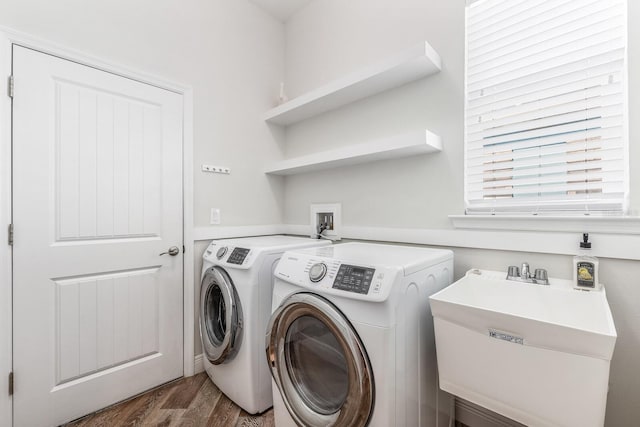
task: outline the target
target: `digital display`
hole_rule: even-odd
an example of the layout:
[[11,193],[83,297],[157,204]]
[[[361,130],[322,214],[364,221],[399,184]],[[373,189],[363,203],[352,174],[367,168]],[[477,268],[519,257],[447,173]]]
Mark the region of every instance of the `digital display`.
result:
[[234,264],[241,265],[250,251],[249,249],[242,248],[236,247],[232,252],[227,261],[231,264]]
[[333,284],[332,288],[356,293],[363,294],[367,294],[369,290],[375,271],[375,269],[343,264],[340,267]]
[[351,271],[351,275],[357,277],[364,277],[365,275],[365,271],[367,270],[360,268],[353,268]]

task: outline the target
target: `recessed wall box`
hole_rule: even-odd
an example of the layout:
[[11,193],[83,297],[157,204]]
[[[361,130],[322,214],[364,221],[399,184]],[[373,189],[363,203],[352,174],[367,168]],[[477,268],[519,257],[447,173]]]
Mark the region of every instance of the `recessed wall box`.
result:
[[320,238],[324,237],[333,240],[340,240],[341,218],[341,203],[332,203],[328,204],[312,204],[310,208],[310,238]]

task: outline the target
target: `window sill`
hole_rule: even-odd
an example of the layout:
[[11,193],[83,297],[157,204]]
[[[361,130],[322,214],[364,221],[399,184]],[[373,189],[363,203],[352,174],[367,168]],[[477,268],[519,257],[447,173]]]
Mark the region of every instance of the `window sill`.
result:
[[636,235],[640,235],[640,217],[622,216],[554,216],[496,215],[448,215],[455,229],[492,230],[549,232],[568,232]]

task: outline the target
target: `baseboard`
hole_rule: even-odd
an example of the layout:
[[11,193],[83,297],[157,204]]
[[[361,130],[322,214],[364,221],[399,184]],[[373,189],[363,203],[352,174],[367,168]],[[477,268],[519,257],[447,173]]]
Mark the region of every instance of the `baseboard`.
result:
[[200,354],[195,356],[194,365],[194,370],[195,374],[198,374],[205,371],[204,370],[203,354]]
[[460,398],[456,397],[456,420],[468,426],[477,427],[527,427],[517,422]]

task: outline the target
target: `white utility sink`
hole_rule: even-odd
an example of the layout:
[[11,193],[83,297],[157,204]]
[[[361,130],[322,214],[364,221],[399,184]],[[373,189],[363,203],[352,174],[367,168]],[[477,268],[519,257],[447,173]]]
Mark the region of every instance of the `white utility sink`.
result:
[[571,281],[551,278],[548,286],[506,280],[506,273],[471,269],[464,278],[430,297],[431,308],[434,319],[440,386],[444,390],[530,426],[602,426],[604,422],[610,363],[617,335],[604,289],[600,291],[574,290]]

